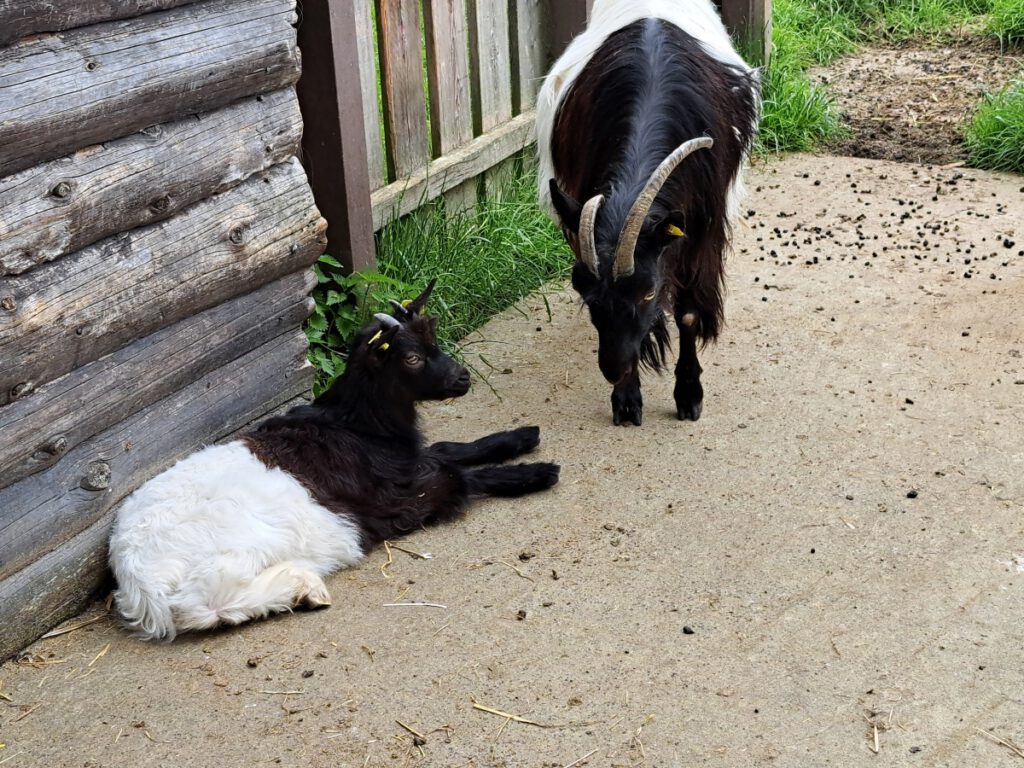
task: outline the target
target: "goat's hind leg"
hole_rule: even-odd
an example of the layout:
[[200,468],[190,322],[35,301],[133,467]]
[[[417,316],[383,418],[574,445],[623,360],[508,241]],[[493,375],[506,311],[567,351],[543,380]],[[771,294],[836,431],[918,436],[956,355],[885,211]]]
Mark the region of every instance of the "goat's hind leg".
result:
[[466,466],[503,462],[534,450],[539,443],[539,426],[530,426],[492,434],[468,443],[452,442],[439,442],[430,446],[427,452],[438,458]]
[[254,577],[244,577],[220,572],[212,583],[207,578],[207,586],[201,593],[193,590],[181,595],[174,608],[182,630],[208,629],[221,624],[237,624],[300,607],[317,608],[330,606],[331,599],[323,579],[313,570],[301,563],[285,561],[266,568]]
[[559,465],[551,463],[529,463],[520,465],[486,467],[466,470],[467,489],[470,494],[506,497],[516,497],[545,490],[553,486],[558,482],[560,469]]

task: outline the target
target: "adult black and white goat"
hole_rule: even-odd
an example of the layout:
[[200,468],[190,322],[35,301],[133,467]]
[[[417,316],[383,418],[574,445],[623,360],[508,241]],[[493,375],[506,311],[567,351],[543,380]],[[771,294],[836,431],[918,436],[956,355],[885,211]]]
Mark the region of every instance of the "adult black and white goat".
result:
[[425,448],[417,423],[416,402],[463,396],[471,385],[468,371],[438,349],[435,338],[436,320],[420,314],[433,285],[406,307],[397,304],[394,315],[379,315],[355,337],[345,374],[315,402],[270,419],[240,439],[196,452],[144,484],[119,508],[110,543],[110,564],[117,581],[115,604],[128,626],[147,639],[173,639],[176,633],[238,623],[302,605],[317,607],[332,603],[322,577],[333,571],[359,562],[373,545],[426,524],[455,519],[475,495],[518,496],[549,488],[558,481],[559,466],[547,463],[478,467],[473,465],[501,462],[532,450],[539,443],[539,428],[529,427],[498,433],[470,443],[441,442]]
[[759,112],[758,74],[738,56],[710,0],[595,0],[590,23],[552,67],[537,100],[540,203],[554,212],[577,258],[571,281],[587,306],[599,337],[599,368],[612,385],[613,422],[641,424],[640,364],[661,371],[669,339],[664,312],[672,310],[681,336],[674,395],[679,419],[698,419],[703,399],[696,342],[716,339],[723,320],[724,255],[742,194],[742,167],[755,135]]

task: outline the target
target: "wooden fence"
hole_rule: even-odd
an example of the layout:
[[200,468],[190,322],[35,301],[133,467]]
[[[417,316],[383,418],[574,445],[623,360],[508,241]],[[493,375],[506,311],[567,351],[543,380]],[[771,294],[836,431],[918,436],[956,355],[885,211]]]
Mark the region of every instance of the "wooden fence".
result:
[[[498,190],[507,161],[533,142],[534,102],[546,70],[575,34],[584,28],[593,0],[306,0],[298,38],[307,64],[299,89],[305,123],[305,161],[318,206],[328,221],[328,251],[352,270],[374,265],[374,232],[388,222],[444,194],[447,204],[462,207],[476,202],[480,188],[487,194]],[[770,31],[770,0],[723,0],[722,16],[754,60],[766,61]]]
[[311,263],[324,251],[324,227],[298,159],[302,122],[294,86],[300,75],[293,0],[0,0],[0,660],[80,610],[106,577],[106,544],[115,505],[139,484],[189,451],[223,437],[310,388],[311,376],[301,324],[310,311]]

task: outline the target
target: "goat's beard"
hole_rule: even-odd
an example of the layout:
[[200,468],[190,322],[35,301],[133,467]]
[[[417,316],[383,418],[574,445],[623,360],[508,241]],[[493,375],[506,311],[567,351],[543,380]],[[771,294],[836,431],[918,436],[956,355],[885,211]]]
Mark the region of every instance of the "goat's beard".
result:
[[667,350],[670,343],[670,337],[664,314],[659,314],[657,318],[641,342],[640,355],[641,364],[646,368],[659,374],[665,369]]

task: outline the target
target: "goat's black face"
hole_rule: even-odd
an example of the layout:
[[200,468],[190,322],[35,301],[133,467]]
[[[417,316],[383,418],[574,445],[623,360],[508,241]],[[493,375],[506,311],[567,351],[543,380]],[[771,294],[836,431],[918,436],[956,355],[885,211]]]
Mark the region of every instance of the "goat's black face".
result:
[[[572,284],[586,304],[599,337],[599,367],[605,378],[614,385],[635,381],[641,361],[655,368],[660,368],[665,331],[661,306],[664,286],[661,271],[661,255],[664,249],[676,240],[675,231],[681,234],[682,215],[653,209],[641,229],[634,253],[633,274],[616,279],[613,275],[614,252],[618,242],[620,227],[612,224],[623,220],[629,201],[611,197],[595,224],[595,244],[598,256],[599,276],[578,258],[572,272]],[[580,204],[551,183],[552,201],[562,221],[564,235],[578,257],[580,253],[579,235]]]
[[361,333],[355,348],[363,351],[361,338],[366,338],[365,352],[369,357],[367,364],[381,374],[378,378],[382,386],[398,387],[406,393],[410,400],[437,400],[463,396],[469,391],[470,377],[468,370],[438,348],[436,337],[437,319],[420,314],[433,287],[432,281],[422,295],[404,307],[397,305],[393,317],[380,315],[378,321]]
[[599,338],[598,363],[603,376],[614,385],[635,377],[641,358],[641,352],[645,341],[661,318],[661,311],[658,300],[661,290],[656,261],[653,268],[642,269],[638,259],[637,268],[633,275],[614,281],[609,278],[597,279],[586,266],[578,262],[573,270],[572,279],[573,285],[586,305]]

